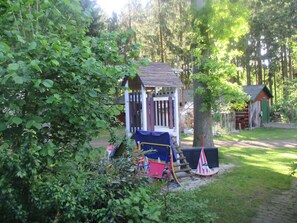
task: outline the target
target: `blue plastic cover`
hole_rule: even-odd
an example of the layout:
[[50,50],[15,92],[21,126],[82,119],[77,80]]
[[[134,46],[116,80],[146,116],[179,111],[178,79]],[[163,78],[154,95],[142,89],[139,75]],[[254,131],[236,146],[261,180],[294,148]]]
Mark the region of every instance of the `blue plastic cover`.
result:
[[[141,147],[143,151],[151,150],[155,150],[154,152],[144,155],[149,158],[154,159],[159,159],[163,161],[169,162],[170,158],[170,149],[172,149],[173,161],[174,162],[176,162],[176,151],[171,138],[168,132],[161,132],[149,131],[137,130],[135,133],[134,137],[137,145],[139,144],[137,143],[143,143]],[[152,145],[154,144],[163,144],[166,146]],[[153,144],[148,144],[151,143]]]

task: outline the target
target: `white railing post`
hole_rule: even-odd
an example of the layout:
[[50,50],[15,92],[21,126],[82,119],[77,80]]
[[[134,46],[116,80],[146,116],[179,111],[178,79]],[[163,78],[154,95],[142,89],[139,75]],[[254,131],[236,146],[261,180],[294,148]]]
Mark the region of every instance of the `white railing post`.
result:
[[180,145],[180,134],[179,117],[179,103],[178,90],[180,89],[176,88],[175,87],[174,98],[175,96],[174,101],[174,119],[176,134],[176,140],[178,145]]
[[141,86],[142,103],[142,124],[143,130],[147,130],[147,107],[146,92],[144,86]]
[[125,87],[126,87],[125,92],[125,116],[126,128],[126,132],[130,132],[130,104],[129,93],[128,86],[128,82],[127,80]]

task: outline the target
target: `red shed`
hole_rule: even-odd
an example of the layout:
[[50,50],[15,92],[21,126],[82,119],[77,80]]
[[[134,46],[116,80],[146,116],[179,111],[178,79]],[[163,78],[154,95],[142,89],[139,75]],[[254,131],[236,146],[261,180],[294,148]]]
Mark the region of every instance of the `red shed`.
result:
[[247,104],[246,108],[240,111],[236,111],[236,129],[242,129],[262,126],[264,124],[269,122],[270,112],[271,98],[273,97],[270,91],[267,87],[266,85],[251,85],[249,86],[243,86],[243,90],[246,94],[250,96],[250,100]]

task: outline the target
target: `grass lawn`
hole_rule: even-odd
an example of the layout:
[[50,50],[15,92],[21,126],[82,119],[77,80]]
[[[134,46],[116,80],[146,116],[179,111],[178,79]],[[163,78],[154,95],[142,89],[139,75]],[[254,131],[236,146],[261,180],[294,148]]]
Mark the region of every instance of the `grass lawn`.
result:
[[[100,135],[99,133],[96,138],[92,139],[95,140],[109,140],[111,136],[110,135],[109,131],[107,129],[103,129],[100,131]],[[124,137],[125,133],[125,127],[121,126],[119,127],[115,127],[114,129],[116,137],[119,137],[120,139]]]
[[296,128],[292,129],[278,128],[255,128],[257,129],[249,130],[243,130],[239,133],[228,134],[217,137],[215,137],[215,139],[222,140],[233,140],[237,141],[244,140],[262,140],[283,139],[288,139],[297,138],[297,130]]
[[[214,139],[217,140],[231,140],[235,141],[248,140],[263,140],[284,139],[292,139],[297,138],[297,130],[296,128],[292,129],[278,128],[254,128],[256,129],[248,130],[243,130],[239,133],[232,133],[226,134],[219,136],[215,136]],[[185,135],[181,138],[184,140],[193,140],[193,136],[187,136]]]
[[183,202],[190,202],[193,204],[201,202],[201,200],[208,200],[208,206],[207,211],[215,213],[217,217],[215,222],[222,223],[239,223],[251,222],[251,219],[255,216],[257,208],[266,201],[270,200],[273,195],[280,193],[280,191],[289,189],[293,178],[290,174],[291,163],[297,160],[297,149],[271,149],[239,148],[234,147],[230,148],[219,148],[220,163],[231,163],[237,166],[231,171],[222,175],[216,176],[217,180],[212,184],[204,186],[197,190],[177,193],[180,198],[181,203],[176,205],[184,206]]

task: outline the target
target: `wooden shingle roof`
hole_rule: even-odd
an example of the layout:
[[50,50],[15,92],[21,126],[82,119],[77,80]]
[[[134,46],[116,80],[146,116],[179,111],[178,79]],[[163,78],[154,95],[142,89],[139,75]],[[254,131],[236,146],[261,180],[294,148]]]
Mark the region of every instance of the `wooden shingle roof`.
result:
[[180,81],[177,73],[172,69],[170,65],[163,63],[155,62],[151,62],[148,66],[144,67],[140,67],[140,72],[138,75],[139,78],[144,87],[181,87],[182,85],[181,81]]
[[263,84],[261,85],[256,85],[244,86],[242,87],[244,92],[248,95],[250,96],[250,100],[254,102],[257,98],[259,94],[260,94],[262,90],[266,93],[269,98],[272,98],[273,97],[271,93],[267,87],[267,86]]

